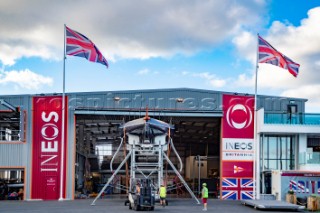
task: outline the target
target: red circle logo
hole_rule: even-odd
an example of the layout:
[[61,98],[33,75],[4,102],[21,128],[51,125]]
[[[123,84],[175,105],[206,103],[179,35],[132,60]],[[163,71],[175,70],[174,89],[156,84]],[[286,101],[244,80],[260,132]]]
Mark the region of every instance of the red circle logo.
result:
[[[252,122],[252,118],[253,118],[252,112],[249,107],[242,104],[234,104],[236,105],[231,105],[228,109],[226,114],[226,118],[228,125],[236,129],[243,129],[249,127]],[[241,121],[235,120],[234,121],[235,114],[240,112],[245,114],[243,115],[245,116],[240,116],[245,118],[246,119]]]

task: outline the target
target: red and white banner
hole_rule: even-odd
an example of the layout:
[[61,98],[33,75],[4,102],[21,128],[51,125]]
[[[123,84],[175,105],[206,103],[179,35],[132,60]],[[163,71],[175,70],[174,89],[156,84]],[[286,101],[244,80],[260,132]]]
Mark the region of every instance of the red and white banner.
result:
[[[221,185],[222,199],[253,199],[253,180],[254,140],[254,97],[249,96],[227,95],[223,95],[223,112],[222,127],[221,162]],[[251,187],[239,187],[244,184],[249,184]]]
[[[63,164],[64,171],[61,171],[62,143],[62,136],[65,140],[67,135],[66,126],[67,122],[65,122],[65,134],[62,135],[62,96],[46,96],[44,97],[33,97],[33,123],[32,160],[32,176],[31,180],[32,184],[31,195],[31,199],[58,200],[60,194],[61,172],[63,172],[63,190],[62,194],[65,199],[65,191],[66,187],[65,183],[66,175],[66,141],[64,144],[64,166]],[[67,103],[65,109],[65,118],[67,118]]]
[[252,139],[247,139],[239,138],[241,139],[233,138],[223,138],[222,141],[222,158],[223,160],[240,161],[252,161],[253,159],[254,152],[253,148],[253,144],[254,140]]
[[254,138],[254,97],[248,96],[224,95],[223,96],[223,138]]
[[240,162],[238,161],[223,161],[222,164],[223,171],[222,172],[222,176],[225,177],[239,177],[243,178],[247,177],[248,178],[252,178],[253,176],[253,161]]

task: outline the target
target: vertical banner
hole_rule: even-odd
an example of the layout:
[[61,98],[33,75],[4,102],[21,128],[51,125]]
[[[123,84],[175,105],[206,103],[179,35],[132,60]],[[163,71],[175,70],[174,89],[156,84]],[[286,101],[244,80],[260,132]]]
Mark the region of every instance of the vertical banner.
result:
[[[65,122],[65,134],[62,135],[62,130],[63,126],[62,121],[62,96],[42,96],[42,97],[33,97],[33,123],[32,125],[33,129],[32,152],[32,174],[31,181],[32,185],[31,192],[31,199],[57,200],[59,197],[61,180],[60,175],[63,172],[63,198],[65,198],[66,180],[66,142],[64,148],[65,151],[64,156],[64,171],[61,170],[62,142],[62,137],[66,140],[67,130],[66,126],[67,122]],[[65,112],[65,118],[67,118],[67,105],[66,103]],[[67,104],[67,96],[65,100]]]
[[253,199],[253,179],[254,141],[254,96],[247,96],[229,95],[223,94],[223,107],[222,130],[221,161],[221,186],[220,190],[222,193],[221,199],[230,199],[234,200]]

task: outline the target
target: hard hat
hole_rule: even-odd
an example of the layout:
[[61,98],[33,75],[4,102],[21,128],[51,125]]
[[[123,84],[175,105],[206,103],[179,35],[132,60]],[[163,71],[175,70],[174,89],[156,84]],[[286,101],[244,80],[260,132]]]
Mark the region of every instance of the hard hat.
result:
[[204,186],[207,186],[207,184],[205,183],[201,184]]

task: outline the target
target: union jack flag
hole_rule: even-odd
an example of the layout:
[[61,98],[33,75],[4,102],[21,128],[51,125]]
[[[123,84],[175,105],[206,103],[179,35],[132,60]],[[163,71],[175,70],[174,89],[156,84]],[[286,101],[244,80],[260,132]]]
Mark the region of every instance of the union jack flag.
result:
[[96,62],[100,63],[104,65],[108,68],[108,63],[107,61],[93,42],[85,36],[71,29],[66,26],[66,54],[74,56],[83,57],[92,62]]
[[253,199],[253,179],[247,178],[223,178],[222,181],[222,199],[225,200],[244,200]]
[[297,77],[299,70],[300,65],[299,64],[294,62],[289,58],[278,51],[273,47],[265,40],[262,37],[258,36],[259,50],[259,56],[258,63],[266,63],[281,67],[282,68],[286,69],[295,77]]
[[[289,185],[289,189],[293,190],[296,193],[312,193],[312,194],[316,193],[320,194],[320,181],[308,180],[304,181],[300,181],[290,180]],[[316,186],[317,183],[317,188]],[[311,190],[309,189],[311,188]],[[309,187],[310,185],[310,188]]]
[[294,192],[299,193],[309,193],[308,182],[302,181],[298,181],[290,180],[290,190],[291,188]]

